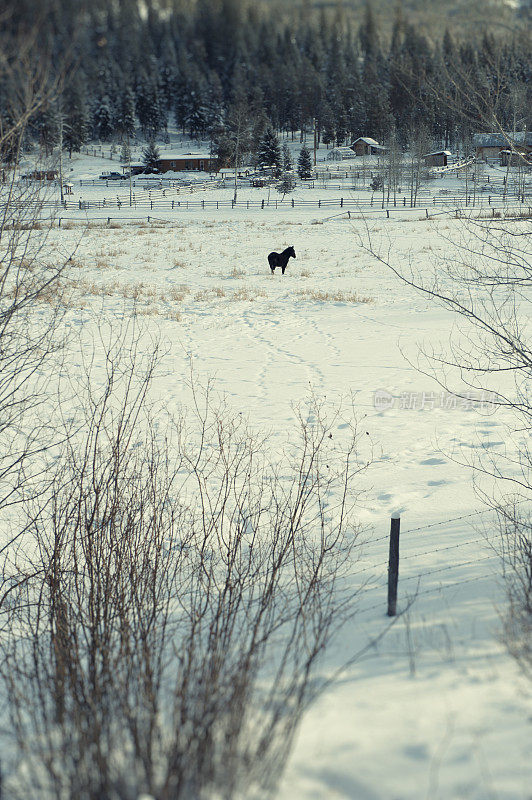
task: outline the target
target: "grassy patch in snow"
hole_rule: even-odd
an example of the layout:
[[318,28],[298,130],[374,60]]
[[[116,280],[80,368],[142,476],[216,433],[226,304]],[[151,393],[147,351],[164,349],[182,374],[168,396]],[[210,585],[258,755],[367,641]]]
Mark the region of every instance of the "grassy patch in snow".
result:
[[303,299],[321,302],[329,302],[352,303],[358,304],[363,303],[373,303],[373,297],[359,295],[355,292],[347,292],[339,290],[329,292],[316,289],[301,289],[296,294]]

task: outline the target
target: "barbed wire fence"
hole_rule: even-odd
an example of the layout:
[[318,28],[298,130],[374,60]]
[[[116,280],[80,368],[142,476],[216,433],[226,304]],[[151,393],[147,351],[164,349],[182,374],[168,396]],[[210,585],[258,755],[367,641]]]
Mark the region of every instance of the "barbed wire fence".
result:
[[[346,573],[343,577],[346,581],[359,576],[377,573],[374,580],[370,579],[356,591],[362,595],[372,592],[382,592],[387,586],[393,597],[397,597],[399,582],[399,564],[443,553],[453,554],[453,552],[477,544],[483,544],[493,552],[486,554],[451,562],[442,566],[435,566],[400,578],[400,586],[416,581],[418,586],[414,593],[416,597],[441,592],[462,585],[497,577],[496,568],[480,575],[468,575],[450,582],[441,581],[435,586],[419,590],[420,583],[435,575],[443,576],[467,567],[492,561],[500,560],[500,553],[495,545],[500,533],[486,530],[480,535],[470,536],[457,542],[429,548],[426,545],[427,538],[423,534],[464,520],[481,519],[484,515],[497,513],[495,509],[487,507],[469,513],[408,529],[400,533],[403,541],[405,537],[420,536],[425,544],[422,550],[417,550],[399,558],[399,518],[392,518],[389,534],[368,539],[364,544],[369,546],[386,540],[390,540],[390,551],[387,559]],[[382,598],[373,604],[358,609],[357,614],[367,614],[378,609],[386,610],[386,600],[383,593]],[[388,604],[388,616],[392,617],[397,614],[392,602],[392,610]],[[403,598],[409,603],[411,595],[406,594]],[[386,573],[378,574],[384,567],[388,567]],[[346,587],[346,591],[350,591],[352,587]]]

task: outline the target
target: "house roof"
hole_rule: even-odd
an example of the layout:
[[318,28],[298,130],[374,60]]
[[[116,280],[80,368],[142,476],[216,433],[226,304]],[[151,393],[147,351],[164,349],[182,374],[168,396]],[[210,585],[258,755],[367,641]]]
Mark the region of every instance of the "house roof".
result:
[[517,132],[495,133],[480,133],[474,134],[472,138],[474,147],[504,147],[510,144],[519,145],[525,144],[532,147],[532,131],[519,131]]
[[179,159],[207,159],[211,157],[209,153],[201,152],[188,152],[170,151],[166,151],[158,157],[158,161],[174,160]]
[[368,137],[359,137],[353,142],[351,146],[355,145],[357,142],[361,141],[369,145],[374,146],[379,146],[378,142],[372,138]]
[[451,156],[452,154],[450,151],[446,150],[438,150],[423,155],[423,157],[427,157],[437,155],[444,155]]

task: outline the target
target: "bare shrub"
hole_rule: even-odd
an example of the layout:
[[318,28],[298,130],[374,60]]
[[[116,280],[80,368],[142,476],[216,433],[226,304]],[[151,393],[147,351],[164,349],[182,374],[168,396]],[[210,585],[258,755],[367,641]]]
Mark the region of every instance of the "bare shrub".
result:
[[51,254],[48,239],[52,224],[44,210],[45,191],[37,182],[18,180],[18,171],[22,145],[28,126],[42,107],[53,99],[59,82],[49,73],[50,55],[40,37],[39,18],[44,11],[37,9],[33,21],[26,21],[19,31],[10,17],[16,3],[10,2],[4,5],[0,14],[3,24],[0,28],[0,83],[2,90],[0,117],[0,161],[2,165],[2,181],[0,185],[0,515],[2,523],[0,543],[0,611],[4,612],[4,606],[18,577],[12,563],[12,553],[20,532],[16,524],[14,530],[4,526],[4,512],[11,513],[12,507],[31,494],[42,465],[36,458],[53,440],[53,415],[40,413],[50,393],[50,376],[56,374],[50,363],[60,350],[61,342],[57,332],[57,324],[63,308],[58,296],[57,288],[68,265],[68,255],[58,259],[57,253]]
[[192,418],[162,423],[161,414],[150,415],[146,401],[154,360],[138,375],[108,352],[106,358],[107,381],[98,393],[90,389],[74,434],[65,442],[53,480],[27,521],[35,546],[26,548],[26,582],[20,587],[9,636],[2,641],[2,674],[9,690],[11,722],[19,753],[6,781],[9,797],[134,799],[144,791],[160,799],[260,796],[275,790],[303,711],[316,690],[312,680],[318,659],[352,610],[353,595],[337,591],[355,552],[356,529],[350,520],[351,483],[356,473],[354,430],[341,450],[329,436],[330,426],[318,404],[298,413],[299,441],[292,431],[284,459],[279,460],[239,414],[233,415],[208,392],[195,391]]
[[503,572],[508,604],[503,622],[503,640],[509,651],[519,664],[528,678],[532,680],[532,521],[529,515],[523,513],[518,499],[517,504],[500,507],[498,511],[501,540],[499,551],[502,558]]

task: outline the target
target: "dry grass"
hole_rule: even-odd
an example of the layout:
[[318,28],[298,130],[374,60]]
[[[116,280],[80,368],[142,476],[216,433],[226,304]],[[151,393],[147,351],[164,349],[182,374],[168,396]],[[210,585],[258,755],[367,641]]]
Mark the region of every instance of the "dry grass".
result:
[[13,224],[12,229],[19,231],[38,230],[42,230],[43,228],[42,224],[38,222],[33,222],[29,223],[17,223]]
[[233,301],[240,301],[253,302],[258,298],[262,298],[267,296],[266,292],[262,289],[242,287],[242,288],[235,290],[229,298]]
[[[78,307],[82,308],[86,306],[86,298],[95,297],[121,297],[139,304],[152,311],[141,312],[152,315],[160,313],[156,304],[161,303],[173,304],[181,302],[190,290],[185,286],[177,286],[165,291],[156,285],[142,282],[132,283],[124,283],[117,281],[98,282],[79,279],[62,279],[52,284],[36,298],[38,302],[49,304],[57,303],[68,308]],[[165,316],[177,320],[181,317],[171,308],[165,312]]]
[[218,298],[225,297],[226,293],[223,287],[214,287],[212,288],[207,288],[200,291],[195,294],[194,300],[198,302],[207,301]]
[[296,293],[304,299],[320,302],[329,302],[352,303],[360,304],[361,303],[372,303],[374,298],[359,295],[355,292],[345,292],[341,291],[327,292],[314,289],[304,289]]
[[247,276],[247,272],[236,267],[234,267],[229,271],[217,271],[217,272],[209,270],[205,272],[206,277],[213,277],[237,279],[242,278]]
[[171,300],[177,302],[181,302],[184,298],[190,291],[189,287],[185,285],[178,285],[180,286],[173,287],[168,291],[168,295]]

